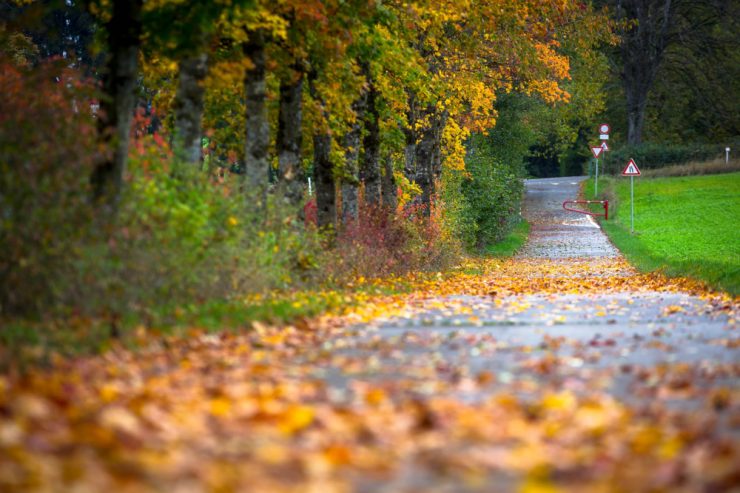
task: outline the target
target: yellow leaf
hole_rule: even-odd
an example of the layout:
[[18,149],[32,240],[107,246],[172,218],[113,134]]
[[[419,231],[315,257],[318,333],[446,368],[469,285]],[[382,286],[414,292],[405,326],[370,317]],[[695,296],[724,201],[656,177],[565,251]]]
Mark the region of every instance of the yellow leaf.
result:
[[555,410],[557,411],[574,409],[576,405],[576,400],[573,394],[567,391],[556,393],[550,393],[543,398],[541,404],[545,410]]
[[231,405],[230,401],[222,397],[218,397],[211,400],[210,405],[210,412],[215,416],[224,416],[228,414],[231,409]]
[[289,434],[293,434],[307,427],[313,422],[315,414],[313,408],[305,405],[291,405],[281,417],[278,427],[284,433]]
[[385,401],[387,397],[385,392],[382,389],[376,388],[368,391],[365,396],[365,400],[369,405],[376,406],[380,404]]

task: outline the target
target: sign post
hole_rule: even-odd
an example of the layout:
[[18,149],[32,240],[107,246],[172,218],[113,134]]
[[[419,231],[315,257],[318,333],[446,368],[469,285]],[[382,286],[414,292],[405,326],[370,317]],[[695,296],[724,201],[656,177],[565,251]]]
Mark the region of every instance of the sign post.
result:
[[600,135],[601,145],[602,150],[604,154],[603,160],[603,168],[606,169],[606,153],[609,149],[606,141],[609,140],[610,127],[607,123],[603,123],[598,126],[598,130]]
[[726,157],[725,155],[725,160],[726,164],[730,162],[729,161],[730,147],[726,147],[725,149]]
[[603,151],[603,148],[600,146],[591,147],[591,151],[595,159],[595,166],[594,189],[594,197],[598,196],[598,184],[599,164],[599,160],[598,162],[599,157]]
[[630,178],[631,214],[631,232],[634,233],[634,177],[642,175],[634,160],[631,157],[626,166],[622,172],[622,176],[629,176]]

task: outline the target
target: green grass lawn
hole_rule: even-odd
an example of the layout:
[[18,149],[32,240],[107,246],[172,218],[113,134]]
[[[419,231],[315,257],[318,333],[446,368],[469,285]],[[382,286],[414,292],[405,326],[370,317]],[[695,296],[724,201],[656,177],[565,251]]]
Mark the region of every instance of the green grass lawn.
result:
[[[715,287],[737,295],[740,291],[740,172],[720,175],[662,178],[635,177],[635,234],[630,233],[630,179],[623,177],[607,178],[599,182],[600,198],[606,196],[610,201],[610,219],[602,222],[603,228],[613,242],[635,266],[644,271],[661,269],[668,275],[687,276],[702,280]],[[584,193],[589,200],[593,197],[593,179],[586,181]]]

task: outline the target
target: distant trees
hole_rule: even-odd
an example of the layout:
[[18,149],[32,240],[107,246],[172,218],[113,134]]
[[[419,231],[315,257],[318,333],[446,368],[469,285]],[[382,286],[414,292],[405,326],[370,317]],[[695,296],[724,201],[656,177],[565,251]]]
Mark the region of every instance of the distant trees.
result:
[[[734,50],[727,51],[733,43],[727,31],[737,33],[738,3],[731,0],[611,0],[605,3],[611,8],[620,30],[621,40],[615,59],[617,73],[623,89],[626,118],[626,139],[628,144],[635,145],[642,143],[648,119],[649,105],[657,83],[663,87],[663,94],[668,100],[685,98],[688,92],[691,98],[710,103],[718,92],[737,100],[737,85],[730,76],[726,78],[721,75],[731,73],[737,68]],[[665,113],[665,107],[677,107],[664,99],[655,109],[655,113]],[[699,123],[690,118],[675,122],[678,126],[688,127]],[[706,72],[718,74],[717,79],[709,81],[703,76]],[[675,84],[672,89],[665,86],[669,77]],[[727,93],[728,84],[736,89],[732,96]],[[725,54],[724,59],[717,57],[721,53]],[[726,69],[717,70],[718,64]],[[675,77],[678,72],[684,76]],[[726,83],[719,83],[722,78]]]

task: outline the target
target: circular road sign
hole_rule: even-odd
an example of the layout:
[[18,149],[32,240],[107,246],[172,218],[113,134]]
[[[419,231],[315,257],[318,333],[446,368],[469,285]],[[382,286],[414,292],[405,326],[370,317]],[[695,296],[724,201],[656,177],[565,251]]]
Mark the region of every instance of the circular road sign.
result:
[[607,124],[603,124],[599,125],[599,132],[602,134],[608,134],[610,131],[610,126]]

